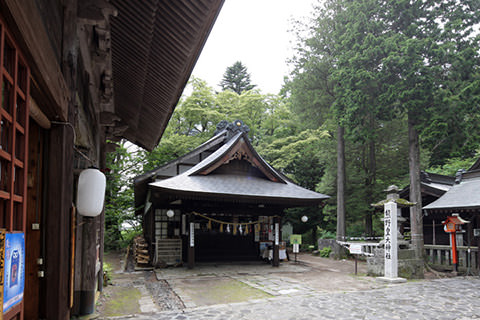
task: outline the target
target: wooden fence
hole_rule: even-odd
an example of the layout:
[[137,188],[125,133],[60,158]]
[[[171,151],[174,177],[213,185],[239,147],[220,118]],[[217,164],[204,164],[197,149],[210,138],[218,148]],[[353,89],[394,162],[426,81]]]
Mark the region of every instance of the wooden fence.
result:
[[[447,245],[429,245],[425,244],[424,247],[426,255],[427,262],[434,267],[450,270],[453,269],[451,253],[451,247]],[[459,270],[466,271],[470,266],[470,270],[479,270],[478,260],[478,256],[479,252],[478,247],[457,246],[458,254],[459,259],[458,264]]]

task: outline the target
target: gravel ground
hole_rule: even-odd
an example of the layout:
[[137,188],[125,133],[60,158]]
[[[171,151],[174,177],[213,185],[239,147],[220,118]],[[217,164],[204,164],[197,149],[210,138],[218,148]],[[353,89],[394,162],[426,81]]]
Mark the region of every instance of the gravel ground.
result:
[[135,271],[134,264],[124,253],[109,253],[105,255],[105,262],[111,266],[112,270],[109,283],[104,289],[98,300],[96,307],[96,315],[101,318],[106,317],[117,316],[123,314],[136,314],[140,313],[140,307],[138,303],[138,298],[141,294],[141,287],[145,288],[151,296],[159,312],[185,309],[185,307],[181,299],[177,296],[169,285],[165,280],[157,280],[153,270]]
[[[242,302],[232,303],[218,302],[217,306],[222,310],[231,305],[244,306],[257,303],[261,304],[272,299],[279,302],[305,297],[304,302],[310,304],[309,297],[326,298],[330,293],[341,296],[347,293],[367,296],[395,285],[388,285],[373,278],[365,276],[366,265],[363,261],[358,264],[358,276],[353,275],[354,262],[349,260],[334,260],[317,257],[307,254],[300,255],[298,264],[294,262],[282,263],[278,269],[265,264],[223,264],[199,265],[194,269],[180,268],[168,268],[155,271],[151,270],[135,271],[131,263],[125,263],[125,257],[119,254],[107,254],[104,260],[112,266],[114,271],[111,276],[111,284],[105,287],[97,305],[97,319],[119,319],[136,318],[143,314],[147,317],[142,319],[157,319],[156,315],[164,314],[167,318],[171,312],[175,319],[184,319],[190,311],[205,308],[206,312],[218,313],[217,307],[203,301],[209,286],[216,287],[223,280],[235,281],[270,294],[274,298],[247,300]],[[280,305],[264,310],[268,314],[281,310]],[[221,311],[216,319],[227,319],[226,315]],[[270,319],[261,316],[257,319]],[[222,298],[229,296],[223,293]],[[152,307],[146,311],[146,306]],[[125,272],[125,265],[129,266]],[[431,279],[427,273],[426,278]],[[198,319],[193,317],[187,319]]]
[[181,300],[173,291],[169,285],[165,280],[157,280],[155,273],[150,271],[151,272],[145,272],[145,284],[153,299],[158,308],[162,311],[169,310],[177,310],[185,308],[184,304]]

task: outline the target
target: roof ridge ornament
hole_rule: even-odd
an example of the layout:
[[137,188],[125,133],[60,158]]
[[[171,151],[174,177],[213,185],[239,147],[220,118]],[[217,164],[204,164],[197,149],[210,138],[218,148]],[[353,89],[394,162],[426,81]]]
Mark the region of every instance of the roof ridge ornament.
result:
[[216,127],[216,130],[214,134],[216,135],[225,130],[227,131],[227,140],[228,140],[233,137],[233,136],[239,132],[246,133],[247,135],[250,130],[248,126],[244,124],[242,120],[241,120],[236,119],[238,120],[236,120],[232,122],[228,122],[227,120],[223,120],[218,123]]
[[461,169],[457,170],[457,171],[455,175],[455,184],[457,184],[461,183],[461,182],[463,178],[463,174],[467,172],[465,169]]

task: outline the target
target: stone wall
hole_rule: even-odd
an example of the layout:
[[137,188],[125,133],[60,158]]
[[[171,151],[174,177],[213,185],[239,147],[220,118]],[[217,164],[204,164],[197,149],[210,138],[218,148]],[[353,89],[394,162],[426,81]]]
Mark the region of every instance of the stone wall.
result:
[[332,248],[332,252],[330,256],[332,258],[343,258],[347,256],[347,250],[342,246],[337,243],[335,239],[318,239],[317,241],[318,245],[318,249],[319,251],[326,247],[330,247]]

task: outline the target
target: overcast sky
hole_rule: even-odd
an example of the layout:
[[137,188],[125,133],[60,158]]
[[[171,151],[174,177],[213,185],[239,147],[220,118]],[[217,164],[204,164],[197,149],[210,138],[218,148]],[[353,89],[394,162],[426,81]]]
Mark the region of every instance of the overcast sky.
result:
[[286,60],[292,56],[295,37],[292,32],[292,20],[309,16],[316,0],[226,0],[201,54],[192,74],[204,80],[215,89],[219,89],[219,84],[227,67],[231,66],[237,61],[241,61],[246,67],[251,76],[251,81],[264,93],[278,93],[283,83],[284,76],[288,75],[288,67]]

